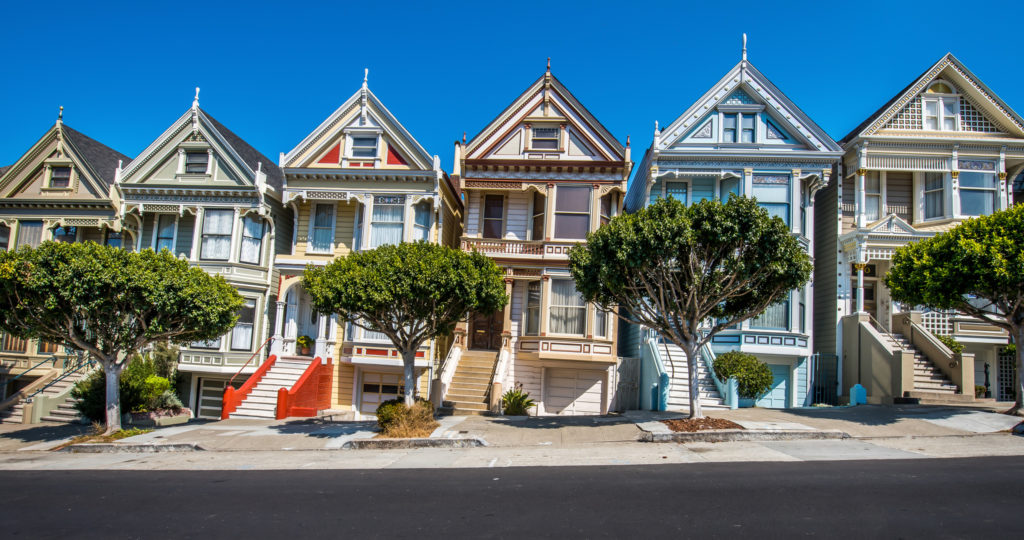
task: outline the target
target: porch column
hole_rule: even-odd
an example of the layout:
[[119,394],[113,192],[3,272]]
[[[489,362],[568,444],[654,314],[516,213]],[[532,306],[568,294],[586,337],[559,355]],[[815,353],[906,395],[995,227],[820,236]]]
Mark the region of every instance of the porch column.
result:
[[864,250],[863,245],[858,245],[857,250],[857,262],[853,265],[857,271],[857,292],[856,313],[864,313],[864,270],[866,267],[866,263],[864,257]]
[[863,228],[866,224],[865,220],[866,216],[865,209],[866,202],[865,191],[865,181],[866,169],[861,168],[856,171],[856,176],[855,197],[856,201],[855,224],[857,228]]
[[547,193],[545,199],[544,228],[544,236],[546,241],[550,241],[554,236],[553,232],[555,203],[555,186],[552,182],[547,185]]
[[276,303],[275,324],[273,336],[274,340],[271,345],[270,353],[280,355],[283,349],[284,320],[286,308],[286,302],[282,300],[278,300]]
[[[193,234],[193,239],[191,248],[190,259],[192,262],[197,261],[200,253],[201,253],[200,246],[202,229],[204,222],[205,212],[205,208],[201,207],[197,207],[195,211],[195,217],[196,217]],[[157,234],[155,230],[153,234]]]
[[502,348],[507,348],[510,346],[511,334],[511,319],[513,287],[514,281],[510,278],[505,278],[505,292],[509,299],[504,309],[504,313],[502,335]]
[[328,318],[322,314],[318,315],[317,325],[318,329],[315,346],[314,357],[319,357],[323,359],[327,358],[327,322]]
[[337,314],[332,314],[327,322],[326,339],[325,345],[326,355],[322,357],[325,359],[329,357],[333,358],[337,341]]

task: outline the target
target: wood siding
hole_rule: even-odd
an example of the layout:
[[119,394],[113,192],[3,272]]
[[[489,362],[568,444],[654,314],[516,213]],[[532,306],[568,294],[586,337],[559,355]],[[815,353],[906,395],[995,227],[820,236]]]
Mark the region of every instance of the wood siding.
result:
[[[814,225],[815,231],[814,257],[812,326],[814,334],[814,352],[836,354],[836,327],[838,322],[837,279],[838,247],[837,213],[839,208],[837,180],[839,175],[833,174],[830,184],[818,192],[815,197]],[[846,219],[844,214],[843,221],[845,229]]]
[[913,172],[888,172],[886,175],[886,214],[892,213],[909,223],[912,223],[913,187]]
[[355,370],[352,364],[339,363],[334,381],[332,407],[344,410],[352,410],[352,405],[354,374]]
[[[855,187],[856,187],[856,176],[849,176],[843,179],[842,194],[842,229],[844,233],[854,229],[855,227],[856,201]],[[816,207],[818,206],[817,201],[821,195],[816,195]]]
[[177,237],[175,249],[175,255],[183,255],[187,258],[191,256],[193,237],[196,225],[196,217],[193,215],[184,215],[178,218],[177,227]]

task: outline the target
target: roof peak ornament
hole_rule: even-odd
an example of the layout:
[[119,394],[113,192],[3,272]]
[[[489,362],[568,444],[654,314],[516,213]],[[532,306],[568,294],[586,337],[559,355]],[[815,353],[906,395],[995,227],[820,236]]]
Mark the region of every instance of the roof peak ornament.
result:
[[192,120],[192,129],[194,135],[198,133],[199,129],[199,121],[198,117],[199,105],[199,96],[200,88],[197,86],[194,100],[192,106],[191,112]]
[[193,107],[196,108],[200,107],[199,106],[199,99],[200,87],[197,86],[195,89],[195,95],[193,103]]
[[743,32],[742,37],[742,61],[745,62],[747,61],[747,34]]
[[368,68],[364,68],[364,79],[362,84],[364,89],[365,88],[366,88],[368,84]]
[[59,110],[57,122],[60,123],[62,122],[63,112],[64,108],[63,106],[59,106]]
[[368,68],[364,68],[364,78],[360,92],[360,114],[359,125],[363,126],[367,124],[367,110],[368,88]]
[[550,73],[551,69],[551,57],[548,57],[547,60],[546,72],[549,73]]

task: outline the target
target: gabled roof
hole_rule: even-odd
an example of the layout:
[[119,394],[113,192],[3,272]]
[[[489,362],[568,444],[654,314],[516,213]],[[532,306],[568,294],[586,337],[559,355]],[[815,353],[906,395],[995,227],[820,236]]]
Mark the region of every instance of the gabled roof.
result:
[[843,138],[839,144],[845,144],[860,136],[871,135],[879,130],[915,96],[924,90],[926,86],[948,67],[952,67],[954,72],[958,73],[960,80],[952,82],[960,83],[973,89],[1004,116],[1003,123],[1010,123],[1016,126],[1018,130],[1024,132],[1024,119],[1011,108],[968,69],[952,53],[948,53],[911,82]]
[[108,190],[115,178],[115,173],[120,163],[128,163],[131,158],[73,129],[65,124],[62,124],[61,128],[66,140],[73,146],[79,157],[91,167],[95,173],[97,179],[103,182]]
[[357,107],[361,108],[361,112],[374,117],[388,135],[391,142],[397,145],[404,156],[408,156],[416,167],[422,170],[432,170],[434,159],[426,150],[398,120],[369,88],[365,79],[363,85],[294,148],[284,155],[281,165],[285,167],[299,166],[292,161],[316,145],[330,142],[323,139],[348,113]]
[[243,139],[227,128],[202,108],[200,113],[205,116],[213,126],[242,159],[248,167],[254,171],[261,169],[266,175],[268,184],[278,189],[283,186],[283,174],[279,167],[269,158],[250,145]]
[[593,141],[610,160],[621,161],[625,160],[625,148],[597,118],[551,73],[550,68],[536,80],[495,118],[466,144],[466,157],[475,156],[483,145],[490,146],[502,139],[507,132],[517,127],[520,121],[533,111],[527,106],[548,88],[568,107],[570,112],[578,117],[577,121],[596,135],[599,140]]
[[655,143],[658,150],[666,150],[680,140],[706,116],[708,112],[739,89],[745,89],[757,95],[767,110],[773,113],[777,120],[783,123],[786,130],[800,138],[811,150],[827,152],[838,152],[842,150],[832,138],[754,66],[745,57],[681,115],[668,126],[662,129]]
[[0,177],[1,177],[14,165],[9,165],[7,166],[0,166]]

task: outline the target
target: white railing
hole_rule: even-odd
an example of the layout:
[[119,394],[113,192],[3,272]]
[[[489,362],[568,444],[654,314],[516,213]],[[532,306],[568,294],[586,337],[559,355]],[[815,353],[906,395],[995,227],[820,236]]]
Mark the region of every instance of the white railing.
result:
[[450,349],[447,357],[441,367],[439,378],[441,382],[441,397],[444,398],[452,381],[462,354],[462,347],[453,345]]
[[928,331],[935,335],[942,335],[947,336],[953,334],[953,323],[951,317],[951,313],[942,311],[930,311],[922,313],[922,326]]
[[461,248],[465,251],[476,251],[488,255],[544,255],[544,246],[543,242],[537,241],[523,241],[513,240],[491,239],[463,238],[461,242]]

